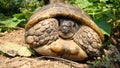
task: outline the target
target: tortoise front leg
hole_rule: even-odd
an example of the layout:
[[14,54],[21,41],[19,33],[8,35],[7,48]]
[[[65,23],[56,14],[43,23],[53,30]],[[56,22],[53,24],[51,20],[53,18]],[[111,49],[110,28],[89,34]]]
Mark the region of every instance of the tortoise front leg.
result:
[[56,19],[52,18],[48,19],[46,19],[39,22],[27,31],[26,30],[25,37],[26,43],[30,44],[30,47],[38,47],[45,44],[49,44],[54,41],[58,38],[58,21]]
[[73,37],[73,39],[79,46],[80,47],[91,57],[95,56],[93,57],[97,56],[96,57],[101,55],[101,54],[100,50],[102,46],[102,42],[99,35],[92,29],[88,26],[84,25],[80,26],[80,27]]

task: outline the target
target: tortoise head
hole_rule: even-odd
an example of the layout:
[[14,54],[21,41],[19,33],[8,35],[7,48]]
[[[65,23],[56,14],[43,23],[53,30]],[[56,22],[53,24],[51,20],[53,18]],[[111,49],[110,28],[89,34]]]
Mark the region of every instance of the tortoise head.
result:
[[68,38],[72,38],[73,34],[74,36],[75,30],[75,26],[73,25],[75,25],[74,21],[70,20],[60,20],[59,35],[63,38],[68,39]]

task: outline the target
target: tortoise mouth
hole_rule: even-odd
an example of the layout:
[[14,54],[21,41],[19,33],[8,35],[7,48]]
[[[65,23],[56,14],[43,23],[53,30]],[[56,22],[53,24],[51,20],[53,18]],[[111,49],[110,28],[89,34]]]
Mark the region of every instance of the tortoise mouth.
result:
[[74,33],[71,32],[67,33],[69,32],[65,33],[64,33],[60,31],[59,30],[59,35],[60,37],[65,39],[69,39],[73,37]]

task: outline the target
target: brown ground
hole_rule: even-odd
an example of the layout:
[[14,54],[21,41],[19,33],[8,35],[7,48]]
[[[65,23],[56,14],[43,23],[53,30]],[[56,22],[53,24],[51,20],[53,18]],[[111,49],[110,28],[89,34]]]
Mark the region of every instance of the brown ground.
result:
[[[16,56],[17,57],[11,57],[0,55],[0,68],[90,68],[88,65],[84,64],[71,61],[65,59],[57,58],[51,57],[53,58],[48,57],[44,58],[46,57],[38,57],[40,58],[36,57],[32,58]],[[24,29],[19,29],[21,30],[15,30],[9,33],[2,34],[5,36],[2,36],[1,35],[0,40],[14,43],[19,44],[24,46],[29,47],[26,43],[25,45],[24,38]]]

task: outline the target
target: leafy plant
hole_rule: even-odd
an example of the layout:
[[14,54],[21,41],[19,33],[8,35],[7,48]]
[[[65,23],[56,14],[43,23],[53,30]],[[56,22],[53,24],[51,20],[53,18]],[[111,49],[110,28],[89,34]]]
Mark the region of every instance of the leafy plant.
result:
[[37,9],[35,8],[42,8],[40,7],[44,4],[43,0],[40,1],[36,0],[0,0],[0,10],[1,8],[0,13],[0,31],[6,31],[7,30],[8,31],[14,28],[19,27],[24,27],[24,26],[33,12]]
[[119,0],[70,0],[69,3],[72,4],[73,4],[83,9],[87,12],[88,12],[88,13],[98,25],[105,35],[106,35],[110,36],[111,30],[113,23],[110,23],[107,21],[112,20],[111,22],[113,22],[117,20],[118,19],[120,19],[117,17],[120,17],[118,13],[120,12],[120,7],[119,9],[120,5],[120,4]]
[[117,66],[115,65],[120,63],[120,58],[111,58],[111,57],[107,55],[107,56],[104,57],[100,60],[96,60],[93,65],[95,68],[117,68],[114,66]]
[[[1,26],[0,27],[5,29],[2,29],[4,30],[8,30],[8,31],[12,29],[17,28],[18,24],[25,22],[26,22],[26,19],[21,19],[23,18],[19,19],[21,18],[19,17],[23,17],[21,16],[16,17],[18,16],[16,15],[15,14],[13,18],[6,19],[8,20],[0,21]],[[6,27],[7,28],[5,28],[5,27]]]

